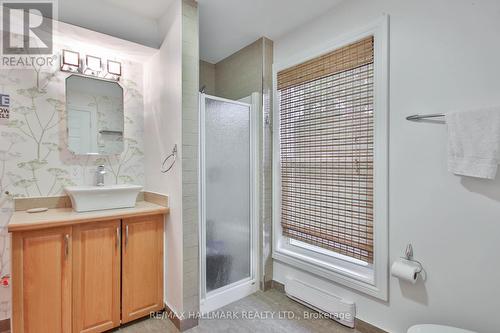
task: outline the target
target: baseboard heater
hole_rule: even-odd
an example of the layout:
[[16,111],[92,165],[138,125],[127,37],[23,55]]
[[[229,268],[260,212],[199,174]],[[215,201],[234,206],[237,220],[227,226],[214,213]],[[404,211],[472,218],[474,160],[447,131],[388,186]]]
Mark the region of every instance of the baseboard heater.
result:
[[308,283],[292,278],[287,278],[285,284],[285,292],[288,297],[320,313],[326,317],[334,320],[347,327],[354,328],[356,311],[355,303],[344,299],[331,293],[316,287]]

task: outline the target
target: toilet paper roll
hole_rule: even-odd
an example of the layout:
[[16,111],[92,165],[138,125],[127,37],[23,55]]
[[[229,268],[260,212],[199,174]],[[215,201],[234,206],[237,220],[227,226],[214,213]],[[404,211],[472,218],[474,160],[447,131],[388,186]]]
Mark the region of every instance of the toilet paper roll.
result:
[[400,259],[392,264],[391,271],[391,275],[405,281],[415,284],[418,277],[418,273],[421,269],[419,265],[410,261]]

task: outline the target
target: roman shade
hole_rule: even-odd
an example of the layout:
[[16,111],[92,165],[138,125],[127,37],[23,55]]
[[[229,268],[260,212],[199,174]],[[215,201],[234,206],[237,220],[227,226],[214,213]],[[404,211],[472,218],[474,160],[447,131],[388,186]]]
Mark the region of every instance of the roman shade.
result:
[[369,263],[373,263],[373,143],[374,40],[371,36],[278,73],[278,84],[280,113],[281,220],[282,231],[284,236],[339,253]]

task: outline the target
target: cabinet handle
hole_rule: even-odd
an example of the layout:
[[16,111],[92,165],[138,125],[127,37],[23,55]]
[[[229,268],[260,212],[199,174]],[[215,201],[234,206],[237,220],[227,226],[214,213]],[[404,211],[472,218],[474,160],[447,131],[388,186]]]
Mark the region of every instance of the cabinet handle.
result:
[[69,254],[69,241],[70,237],[69,234],[66,234],[64,238],[65,240],[65,255],[66,259],[68,258]]
[[120,243],[120,229],[119,225],[116,229],[116,241],[115,245],[118,250]]
[[126,225],[125,236],[125,248],[128,244],[129,232],[129,227],[130,226]]

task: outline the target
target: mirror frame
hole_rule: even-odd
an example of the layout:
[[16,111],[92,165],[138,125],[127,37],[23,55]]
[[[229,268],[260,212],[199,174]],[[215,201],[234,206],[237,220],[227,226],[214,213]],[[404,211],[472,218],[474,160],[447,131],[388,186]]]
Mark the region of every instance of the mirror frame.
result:
[[69,125],[68,121],[69,117],[68,98],[68,79],[74,77],[78,77],[90,79],[103,82],[102,81],[111,83],[115,84],[119,87],[121,91],[123,110],[123,114],[124,120],[123,125],[122,138],[125,139],[125,110],[124,89],[119,81],[103,78],[96,77],[79,73],[72,73],[65,78],[65,94],[64,92],[65,100],[66,124],[66,147],[73,155],[78,156],[109,156],[118,155],[122,154],[125,149],[124,143],[122,152],[114,153],[78,153],[74,151],[70,148],[69,141]]

